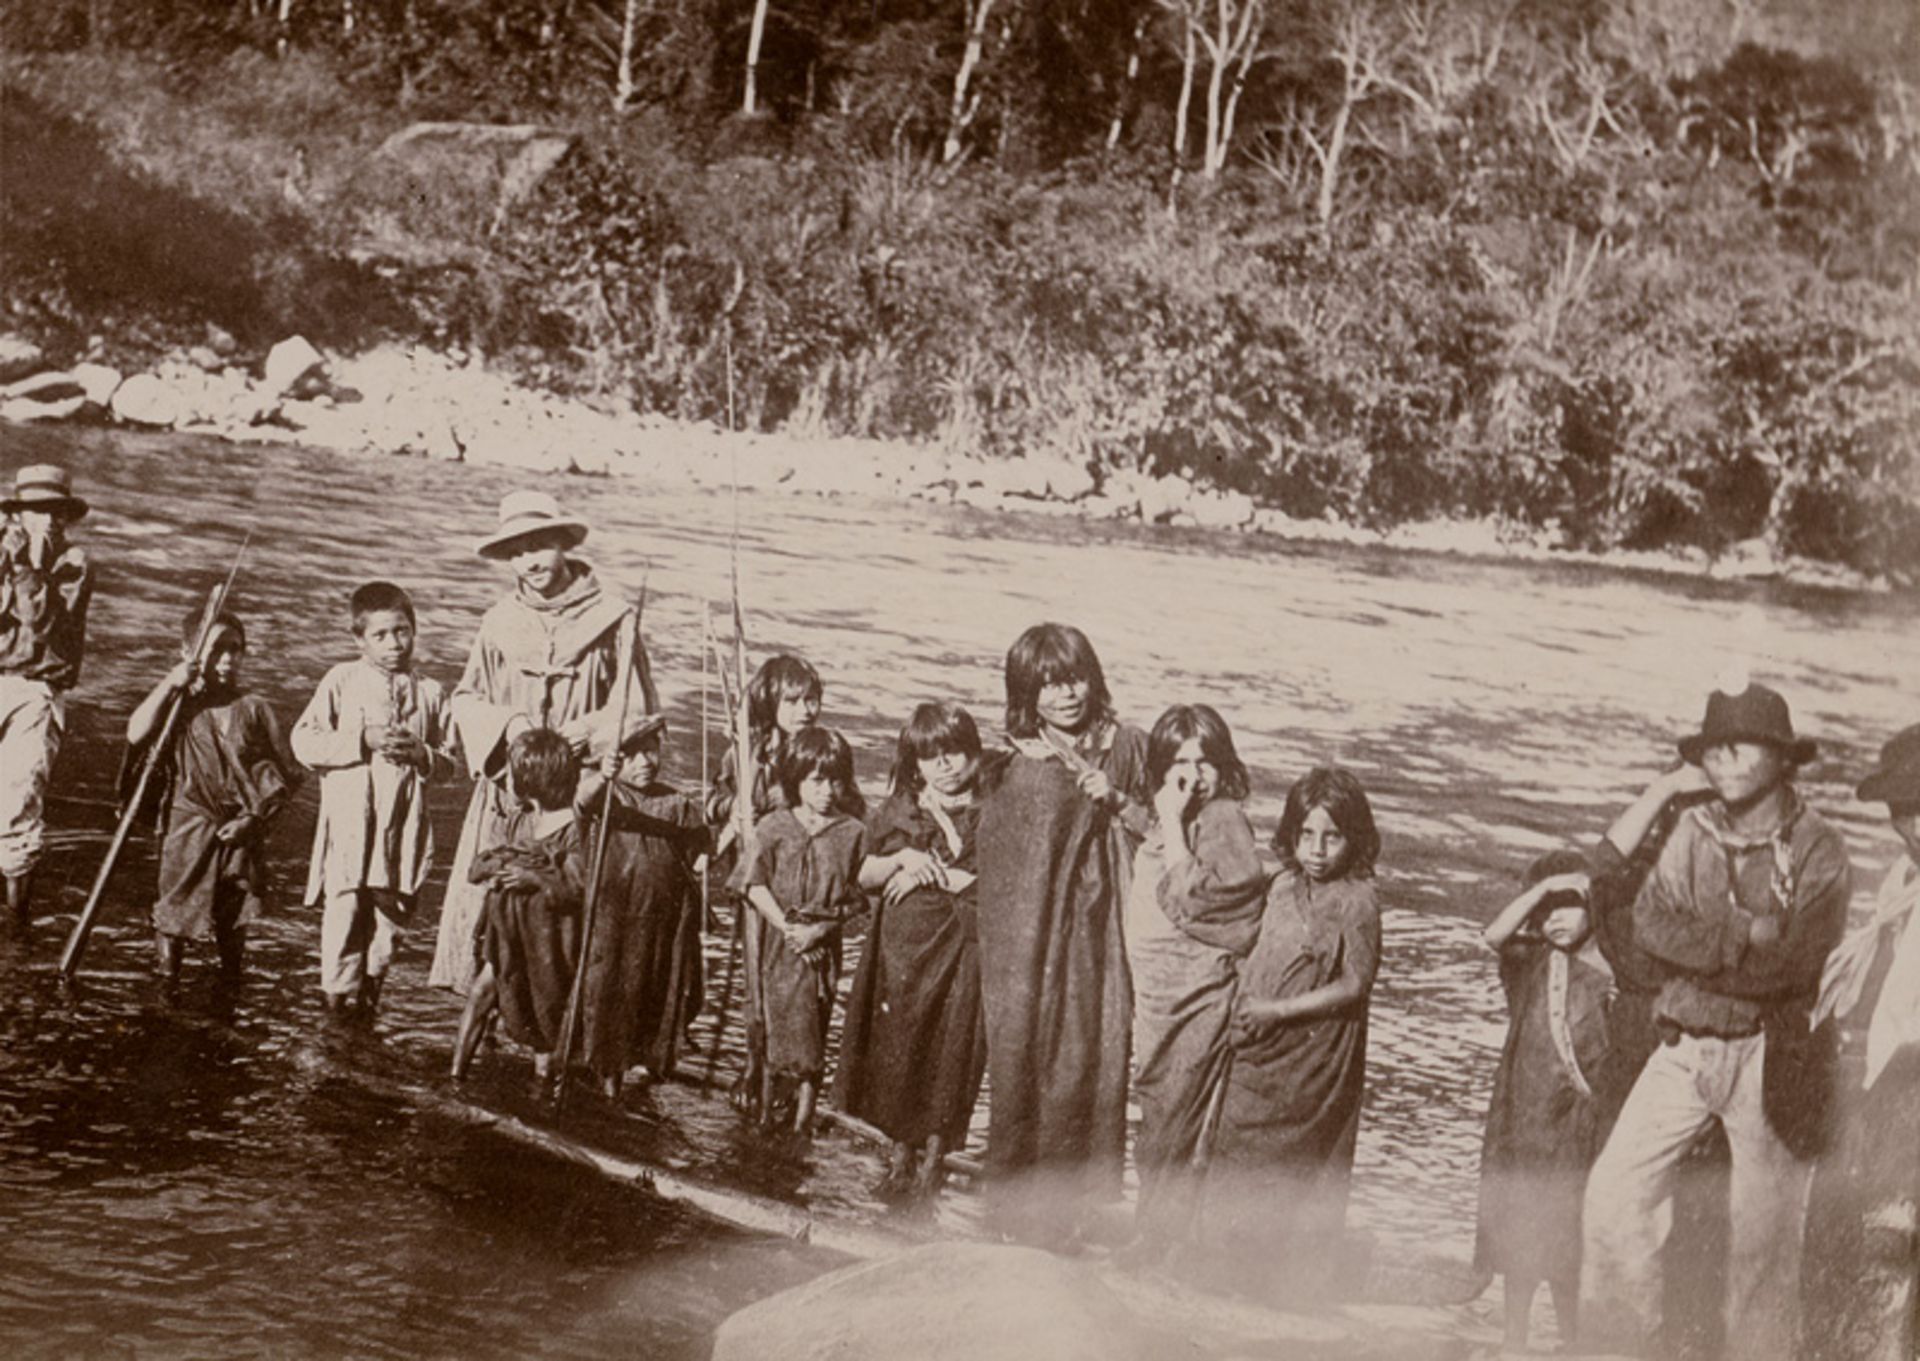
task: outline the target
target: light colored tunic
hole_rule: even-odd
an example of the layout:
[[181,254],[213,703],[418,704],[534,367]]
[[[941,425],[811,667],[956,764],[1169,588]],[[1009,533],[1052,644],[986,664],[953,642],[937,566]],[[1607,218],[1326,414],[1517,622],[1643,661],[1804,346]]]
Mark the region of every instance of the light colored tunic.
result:
[[[388,674],[362,659],[338,665],[327,673],[291,734],[292,751],[303,764],[320,774],[320,805],[305,901],[313,905],[327,896],[360,889],[388,890],[406,900],[416,895],[429,873],[435,844],[422,790],[429,776],[449,774],[455,753],[450,704],[440,683],[411,672]],[[430,772],[366,751],[363,732],[374,725],[406,728],[425,743],[433,759]]]

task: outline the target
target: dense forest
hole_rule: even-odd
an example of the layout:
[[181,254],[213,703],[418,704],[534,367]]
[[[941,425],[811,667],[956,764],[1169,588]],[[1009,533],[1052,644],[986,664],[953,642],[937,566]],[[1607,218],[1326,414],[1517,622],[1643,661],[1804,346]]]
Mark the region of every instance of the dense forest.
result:
[[[1909,3],[1792,6],[1758,0],[473,0],[39,0],[0,17],[0,324],[61,350],[208,345],[246,352],[294,330],[342,348],[400,336],[483,357],[551,388],[647,411],[796,431],[901,438],[1083,466],[1100,480],[1177,474],[1290,511],[1368,525],[1472,515],[1579,548],[1764,546],[1906,580],[1920,578],[1920,91],[1912,80],[1920,16]],[[528,194],[509,201],[494,181],[376,153],[401,128],[441,121],[531,124],[569,134],[572,150]]]

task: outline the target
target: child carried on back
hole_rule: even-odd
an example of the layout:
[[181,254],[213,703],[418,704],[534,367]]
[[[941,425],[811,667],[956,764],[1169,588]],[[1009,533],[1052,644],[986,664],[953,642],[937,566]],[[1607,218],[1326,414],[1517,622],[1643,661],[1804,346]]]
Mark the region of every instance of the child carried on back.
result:
[[580,777],[579,762],[566,739],[550,729],[529,729],[515,737],[508,751],[509,791],[523,806],[504,841],[476,856],[470,870],[471,881],[488,885],[476,948],[477,973],[456,1038],[452,1076],[463,1077],[487,1019],[497,1008],[505,1034],[533,1050],[536,1078],[545,1082],[562,1027],[579,953],[590,849],[572,806]]

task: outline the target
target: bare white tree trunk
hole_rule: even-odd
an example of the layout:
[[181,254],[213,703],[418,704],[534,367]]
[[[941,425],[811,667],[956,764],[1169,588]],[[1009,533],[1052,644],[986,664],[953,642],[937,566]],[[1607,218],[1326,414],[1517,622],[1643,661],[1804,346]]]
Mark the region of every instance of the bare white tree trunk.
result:
[[768,10],[768,0],[755,0],[750,29],[746,61],[744,92],[742,109],[743,115],[752,116],[757,112],[757,69]]
[[278,0],[277,14],[278,34],[276,45],[277,56],[282,59],[286,57],[289,46],[288,32],[292,0]]
[[1182,76],[1179,96],[1176,103],[1172,166],[1167,207],[1170,218],[1176,213],[1179,188],[1183,175],[1192,99],[1198,56],[1196,26],[1190,13],[1182,10],[1183,43],[1182,52]]
[[617,68],[614,104],[616,112],[624,110],[634,97],[636,90],[633,68],[637,23],[640,11],[640,0],[625,0]]
[[343,0],[342,15],[342,31],[345,36],[351,37],[355,29],[356,19],[354,0]]
[[1132,33],[1124,80],[1115,108],[1106,139],[1106,147],[1109,152],[1115,149],[1122,134],[1124,122],[1141,67],[1144,42],[1148,26],[1148,16],[1144,12],[1137,20]]
[[[1207,97],[1204,173],[1208,179],[1216,178],[1225,163],[1231,136],[1232,114],[1230,103],[1236,104],[1264,34],[1265,0],[1215,0],[1213,31],[1199,34],[1206,48],[1209,65]],[[1234,73],[1231,87],[1227,84],[1230,71]]]
[[977,114],[980,104],[979,91],[970,92],[970,86],[982,57],[986,27],[995,0],[967,0],[967,31],[961,61],[955,75],[947,134],[943,146],[942,163],[951,163],[961,153],[963,136]]

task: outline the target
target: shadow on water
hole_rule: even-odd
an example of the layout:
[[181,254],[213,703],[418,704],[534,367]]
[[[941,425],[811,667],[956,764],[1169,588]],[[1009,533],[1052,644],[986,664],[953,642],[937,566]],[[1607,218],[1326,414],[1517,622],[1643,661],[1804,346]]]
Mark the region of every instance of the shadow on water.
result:
[[[420,603],[419,666],[451,685],[477,618],[503,586],[470,555],[512,473],[98,432],[8,431],[18,461],[66,461],[95,505],[82,534],[101,571],[86,676],[72,700],[34,942],[0,943],[0,1343],[7,1354],[697,1355],[726,1312],[832,1264],[820,1251],[733,1235],[585,1170],[533,1154],[445,1113],[458,1100],[546,1124],[523,1053],[491,1051],[457,1093],[442,1078],[456,1006],[425,985],[432,911],[401,952],[372,1032],[323,1026],[314,981],[318,913],[298,907],[315,812],[311,787],[296,800],[269,845],[280,909],[255,931],[245,985],[223,991],[201,952],[171,1005],[152,990],[143,915],[154,866],[142,839],[116,878],[77,994],[60,993],[53,962],[110,834],[119,723],[174,655],[179,619],[254,529],[238,601],[249,626],[249,682],[290,723],[327,666],[351,654],[343,600],[359,580],[398,579]],[[1798,724],[1823,742],[1805,791],[1845,832],[1869,890],[1893,852],[1878,812],[1850,803],[1850,782],[1909,710],[1920,653],[1910,602],[1652,579],[1596,569],[1512,566],[914,507],[743,495],[743,571],[752,644],[801,651],[827,675],[826,720],[850,737],[869,791],[877,794],[899,720],[922,698],[955,697],[997,731],[1006,644],[1041,617],[1077,622],[1098,644],[1122,714],[1143,725],[1172,700],[1207,700],[1227,714],[1254,781],[1248,810],[1264,840],[1290,781],[1316,761],[1351,764],[1372,792],[1386,839],[1381,885],[1386,937],[1351,1219],[1381,1244],[1463,1260],[1470,1254],[1482,1118],[1506,1017],[1478,932],[1531,859],[1549,846],[1586,842],[1667,761],[1725,660],[1737,655],[1790,694]],[[588,552],[605,578],[630,588],[649,575],[648,645],[672,722],[669,776],[698,783],[701,611],[727,594],[729,505],[724,494],[575,479],[558,492],[596,527]],[[617,1109],[583,1094],[564,1121],[583,1142],[774,1200],[871,1215],[872,1152],[835,1132],[804,1148],[769,1146],[691,1081],[628,1090]],[[456,840],[464,787],[431,799],[442,861]],[[978,1211],[966,1195],[945,1198],[930,1232],[972,1232]],[[722,1090],[738,1065],[738,1000],[715,1074]],[[725,936],[705,947],[710,995],[726,972]],[[703,1074],[711,1010],[684,1069]]]

